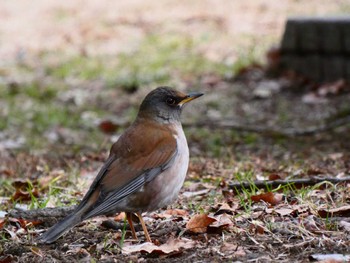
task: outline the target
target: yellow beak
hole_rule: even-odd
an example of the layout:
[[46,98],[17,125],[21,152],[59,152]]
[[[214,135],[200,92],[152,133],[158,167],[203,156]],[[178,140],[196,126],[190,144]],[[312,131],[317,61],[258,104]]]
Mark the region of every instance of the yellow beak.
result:
[[186,103],[191,101],[203,95],[203,93],[193,92],[194,93],[189,93],[181,102],[180,100],[180,103],[177,104],[181,106],[184,105]]

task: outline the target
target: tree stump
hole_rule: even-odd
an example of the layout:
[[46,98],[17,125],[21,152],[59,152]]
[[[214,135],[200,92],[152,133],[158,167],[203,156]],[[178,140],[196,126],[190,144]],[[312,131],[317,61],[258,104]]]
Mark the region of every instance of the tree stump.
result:
[[297,17],[288,19],[281,44],[281,54],[280,67],[287,69],[291,69],[307,77],[312,80],[320,82],[329,82],[341,79],[350,81],[350,16],[348,17]]

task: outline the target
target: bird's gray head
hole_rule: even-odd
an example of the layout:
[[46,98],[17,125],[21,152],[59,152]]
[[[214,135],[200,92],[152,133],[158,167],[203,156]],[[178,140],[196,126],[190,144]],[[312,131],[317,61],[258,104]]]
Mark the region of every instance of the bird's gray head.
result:
[[141,105],[139,110],[138,117],[144,117],[151,118],[160,122],[166,123],[180,121],[181,110],[183,105],[188,102],[203,95],[202,93],[193,93],[185,94],[181,92],[175,90],[169,87],[158,87],[152,91],[146,96]]

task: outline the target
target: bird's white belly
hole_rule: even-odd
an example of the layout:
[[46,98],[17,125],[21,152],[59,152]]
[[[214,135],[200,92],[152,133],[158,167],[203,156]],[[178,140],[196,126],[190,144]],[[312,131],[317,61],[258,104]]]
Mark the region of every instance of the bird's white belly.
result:
[[178,151],[174,161],[170,168],[169,168],[162,173],[157,176],[152,183],[154,186],[154,191],[158,191],[155,197],[156,201],[151,203],[147,210],[150,211],[167,206],[176,200],[179,192],[182,187],[187,173],[189,162],[189,151],[186,138],[182,129],[178,129],[180,130],[177,136],[176,136]]

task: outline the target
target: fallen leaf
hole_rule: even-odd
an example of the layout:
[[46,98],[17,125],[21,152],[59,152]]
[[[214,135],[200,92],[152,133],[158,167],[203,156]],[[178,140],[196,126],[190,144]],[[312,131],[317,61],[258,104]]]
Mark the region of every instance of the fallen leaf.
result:
[[334,216],[341,217],[350,217],[350,205],[346,205],[338,208],[330,209],[322,209],[318,210],[318,214],[323,218],[336,217]]
[[251,232],[255,234],[256,233],[262,235],[263,235],[265,231],[265,227],[262,224],[262,222],[254,220],[253,221],[249,226],[250,233]]
[[294,211],[293,209],[285,208],[281,208],[273,210],[280,215],[283,216],[289,215],[293,213]]
[[271,192],[267,192],[262,194],[256,195],[251,196],[251,200],[255,202],[264,201],[272,205],[276,205],[280,203],[283,199],[283,194],[275,193]]
[[104,120],[100,122],[98,126],[101,131],[108,134],[114,133],[118,128],[118,125],[109,120]]
[[10,169],[4,168],[2,169],[0,169],[0,176],[1,174],[7,177],[13,176],[15,173],[15,171]]
[[227,190],[223,189],[222,191],[222,195],[223,195],[225,199],[228,204],[232,204],[234,201],[235,194],[234,194],[233,190]]
[[350,223],[346,221],[343,221],[343,220],[339,222],[339,225],[343,227],[345,231],[350,232]]
[[246,255],[246,253],[243,247],[241,246],[240,245],[234,253],[234,256],[237,257],[245,257]]
[[204,190],[200,190],[195,192],[188,192],[188,191],[183,193],[182,195],[187,198],[194,197],[194,196],[198,196],[207,194],[210,190],[211,189],[202,189]]
[[194,216],[193,216],[186,225],[186,229],[194,233],[204,233],[207,231],[207,227],[212,223],[218,220],[205,214],[198,214]]
[[299,218],[299,224],[301,225],[307,230],[311,232],[320,231],[320,227],[319,226],[315,220],[315,216],[314,215],[310,215],[304,218]]
[[124,221],[125,220],[125,216],[126,216],[125,212],[122,212],[120,213],[114,217],[114,221]]
[[276,173],[273,173],[268,176],[268,180],[272,181],[277,180],[278,180],[282,179],[280,175]]
[[15,258],[11,255],[6,255],[8,256],[0,257],[0,263],[10,263],[15,262],[14,259]]
[[11,240],[18,242],[20,239],[16,234],[15,232],[7,228],[5,228],[5,232],[6,231],[10,234],[11,238]]
[[9,219],[8,217],[8,222],[18,224],[16,225],[20,225],[21,228],[26,229],[27,229],[27,227],[31,225],[33,226],[42,224],[42,221],[34,220],[27,220],[20,218],[16,218],[10,217]]
[[36,197],[36,198],[40,196],[37,188],[35,188],[30,191],[26,191],[19,189],[18,188],[12,197],[12,200],[17,201],[30,201],[32,198],[32,196]]
[[7,221],[6,219],[1,219],[0,222],[0,231],[2,229]]
[[344,79],[340,79],[340,80],[330,83],[327,83],[322,85],[318,88],[317,93],[318,95],[324,97],[330,95],[339,95],[340,93],[349,89],[349,86]]
[[189,214],[188,211],[181,209],[169,209],[165,211],[165,215],[166,214],[173,216],[187,216]]
[[49,185],[54,181],[52,180],[56,181],[60,179],[65,173],[63,169],[62,171],[61,169],[59,170],[53,170],[46,176],[42,176],[39,178],[38,179],[38,183],[41,188],[45,188],[49,187]]
[[216,221],[215,221],[211,224],[208,226],[212,229],[213,228],[219,228],[221,229],[226,228],[233,225],[233,223],[230,216],[228,214],[224,213],[225,214],[221,214],[215,217]]
[[148,242],[140,244],[134,245],[124,245],[122,251],[123,254],[129,254],[137,252],[137,253],[144,252],[150,254],[152,253],[160,255],[164,254],[168,254],[176,252],[180,252],[180,249],[189,249],[194,247],[195,246],[195,242],[189,239],[181,238],[170,238],[165,244],[158,246],[152,243]]
[[216,216],[224,213],[233,215],[236,210],[237,210],[239,206],[238,203],[234,203],[234,206],[230,206],[229,204],[225,203],[220,203],[218,208],[214,215]]
[[230,243],[224,242],[224,244],[220,247],[220,251],[223,253],[228,253],[226,252],[232,253],[237,250],[238,246],[238,245]]
[[15,188],[17,189],[26,190],[31,187],[32,184],[27,180],[16,180],[14,181],[13,181],[11,185]]

